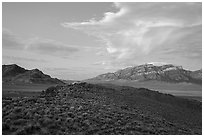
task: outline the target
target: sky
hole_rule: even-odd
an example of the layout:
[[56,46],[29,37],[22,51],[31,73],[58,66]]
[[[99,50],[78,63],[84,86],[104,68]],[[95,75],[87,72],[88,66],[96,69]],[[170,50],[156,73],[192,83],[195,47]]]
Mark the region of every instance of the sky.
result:
[[81,80],[91,78],[103,73],[109,72],[113,72],[119,69],[148,63],[152,63],[156,65],[168,64],[172,64],[181,66],[185,69],[192,70],[197,70],[202,68],[202,3],[177,3],[141,2],[117,3],[91,2],[41,3],[22,3],[3,2],[2,7],[2,64],[17,64],[25,68],[30,69],[38,68],[45,73],[57,78],[69,80]]

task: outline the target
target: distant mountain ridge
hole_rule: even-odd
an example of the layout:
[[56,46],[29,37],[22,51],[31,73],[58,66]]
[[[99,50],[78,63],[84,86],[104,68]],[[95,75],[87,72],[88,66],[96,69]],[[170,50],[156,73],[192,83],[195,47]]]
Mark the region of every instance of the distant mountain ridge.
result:
[[37,69],[28,70],[19,66],[15,64],[10,64],[12,65],[2,65],[2,79],[3,83],[27,83],[44,84],[63,84],[63,82],[56,78],[52,78],[51,76],[45,74],[41,71]]
[[112,80],[130,80],[143,81],[154,80],[168,82],[174,83],[185,82],[198,84],[202,84],[202,70],[192,71],[183,69],[182,66],[177,66],[170,64],[169,64],[158,66],[151,64],[143,64],[145,65],[133,66],[135,67],[130,67],[123,69],[117,71],[112,73],[108,73],[102,74],[90,80],[107,80],[105,81]]

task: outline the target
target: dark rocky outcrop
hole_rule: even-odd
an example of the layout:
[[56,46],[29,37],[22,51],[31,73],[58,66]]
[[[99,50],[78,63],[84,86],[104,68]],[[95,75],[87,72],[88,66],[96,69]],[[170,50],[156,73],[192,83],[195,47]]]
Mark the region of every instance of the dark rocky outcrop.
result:
[[64,83],[56,78],[52,78],[48,75],[45,74],[41,71],[37,69],[28,70],[21,67],[15,64],[11,64],[13,65],[2,65],[2,75],[3,83],[27,83],[50,84],[62,84]]
[[12,65],[2,65],[2,76],[3,78],[8,77],[13,77],[19,74],[25,73],[27,70],[15,64],[10,64]]

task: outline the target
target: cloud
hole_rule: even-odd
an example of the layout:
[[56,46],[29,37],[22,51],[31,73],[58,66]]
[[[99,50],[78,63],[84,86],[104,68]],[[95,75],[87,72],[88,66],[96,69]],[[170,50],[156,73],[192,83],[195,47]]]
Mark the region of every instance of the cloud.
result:
[[25,57],[27,58],[22,57],[12,56],[3,56],[3,59],[14,61],[20,61],[33,62],[48,62],[46,60],[42,59],[37,59],[29,58]]
[[67,46],[67,45],[60,42],[48,39],[32,38],[34,39],[31,39],[26,42],[26,46],[25,48],[26,50],[30,50],[38,53],[51,55],[64,56],[68,56],[72,53],[77,52],[79,49],[75,47]]
[[164,54],[177,56],[187,58],[192,58],[201,60],[202,58],[202,25],[196,25],[198,26],[194,26],[177,29],[172,37],[166,41],[166,47],[157,51],[154,52],[160,54],[158,53]]
[[[119,9],[117,13],[111,12],[104,13],[104,17],[99,21],[92,19],[86,22],[68,22],[62,23],[62,26],[78,30],[94,36],[98,39],[100,39],[110,58],[112,62],[117,62],[123,64],[122,62],[128,62],[131,64],[139,61],[145,57],[146,58],[153,56],[153,55],[158,56],[156,53],[164,53],[165,49],[173,49],[178,52],[180,52],[179,54],[175,54],[175,56],[180,57],[185,57],[184,53],[190,53],[191,49],[196,45],[197,49],[200,49],[201,45],[201,38],[202,34],[201,30],[202,22],[202,4],[200,3],[144,3],[114,3],[114,6]],[[178,46],[178,43],[186,43],[182,47]],[[194,50],[194,55],[201,52],[198,50]]]
[[4,48],[6,49],[23,50],[30,51],[46,55],[52,55],[62,57],[66,57],[75,52],[79,51],[79,48],[75,46],[71,46],[54,40],[41,38],[35,37],[37,38],[23,39],[14,34],[10,31],[6,29],[3,29],[2,34],[2,40],[3,50]]
[[3,48],[14,49],[22,49],[24,44],[20,38],[15,35],[10,31],[7,29],[3,29],[2,32],[2,46]]

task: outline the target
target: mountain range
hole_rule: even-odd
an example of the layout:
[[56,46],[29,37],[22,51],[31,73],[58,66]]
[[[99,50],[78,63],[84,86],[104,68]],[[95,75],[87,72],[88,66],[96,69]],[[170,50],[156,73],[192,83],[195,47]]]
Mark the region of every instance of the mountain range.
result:
[[179,83],[184,82],[198,84],[202,84],[202,69],[195,71],[186,70],[181,66],[176,66],[171,64],[161,65],[163,66],[158,66],[151,64],[143,64],[145,65],[133,66],[135,67],[130,67],[123,69],[117,71],[112,73],[107,73],[99,75],[89,80],[99,80],[103,81],[116,80],[121,80],[140,81],[148,81],[153,80],[165,82],[174,83]]
[[[147,64],[123,69],[113,73],[102,74],[92,79],[94,81],[101,81],[105,80],[108,84],[101,83],[97,84],[92,84],[87,82],[66,80],[62,82],[60,79],[53,78],[37,69],[28,70],[15,64],[10,65],[2,65],[2,77],[3,83],[13,83],[6,86],[2,86],[2,92],[6,92],[2,94],[2,134],[51,134],[74,135],[79,134],[114,135],[134,135],[155,134],[159,135],[164,134],[169,134],[173,135],[182,134],[202,134],[202,102],[172,95],[164,93],[160,90],[156,91],[145,87],[147,85],[152,86],[150,82],[154,80],[157,86],[165,86],[169,84],[163,84],[169,82],[171,87],[184,86],[181,84],[175,84],[173,83],[190,82],[191,89],[186,87],[183,93],[187,94],[187,88],[191,92],[195,92],[195,85],[201,87],[202,76],[202,70],[194,71],[185,70],[179,66],[170,65],[156,66],[152,64]],[[142,87],[123,86],[125,80],[133,82],[142,81],[145,83]],[[32,92],[32,87],[38,88],[43,85],[50,84],[54,86],[35,92],[35,96]],[[17,88],[16,83],[30,83],[18,85],[29,85],[27,86],[21,86],[20,92],[16,92]],[[110,83],[113,81],[122,81],[119,85]],[[14,87],[14,92],[10,89]],[[4,89],[5,87],[9,90]]]
[[65,83],[56,78],[53,78],[50,76],[37,69],[28,70],[19,66],[15,64],[10,64],[12,65],[2,65],[2,79],[3,83],[24,83],[45,84],[62,84]]

